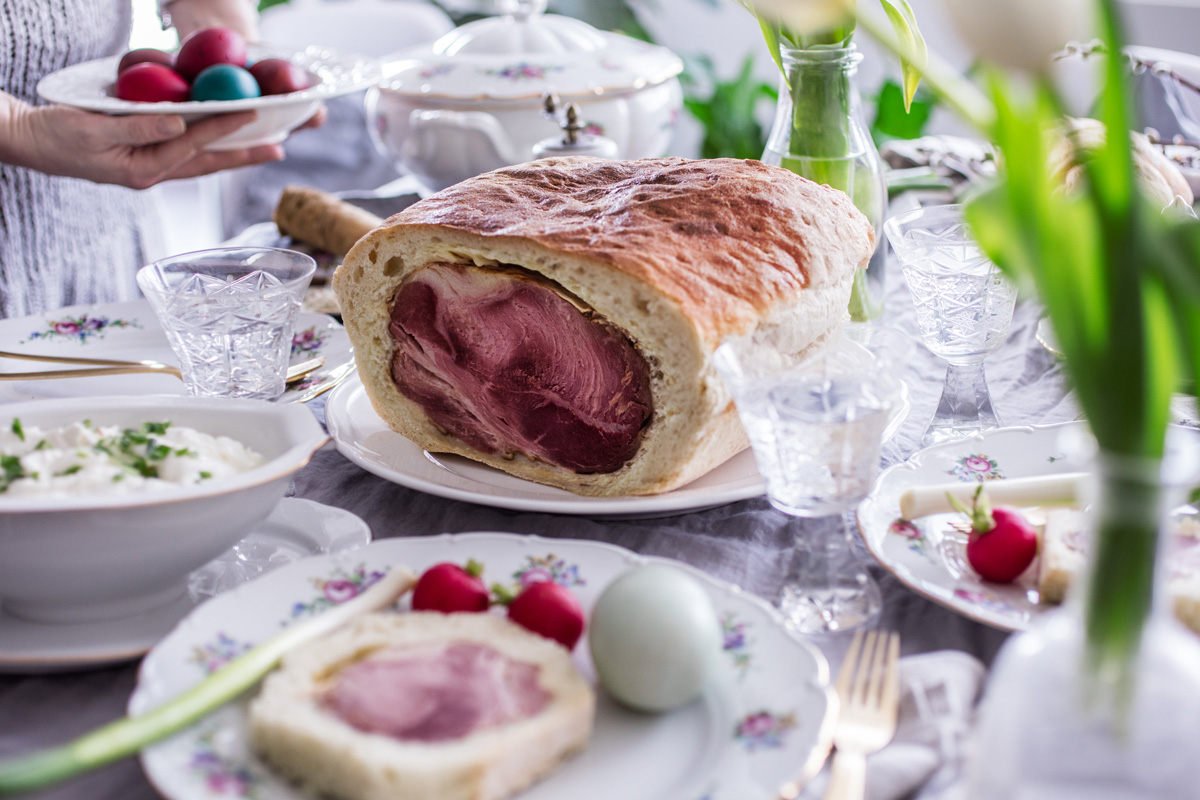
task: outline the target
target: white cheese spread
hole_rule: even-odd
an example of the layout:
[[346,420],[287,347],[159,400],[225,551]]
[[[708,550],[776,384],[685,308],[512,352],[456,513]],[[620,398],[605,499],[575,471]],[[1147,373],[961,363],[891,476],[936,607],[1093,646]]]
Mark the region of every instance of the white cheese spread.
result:
[[49,430],[24,426],[15,418],[7,429],[0,429],[0,494],[11,496],[96,494],[152,491],[176,486],[196,484],[248,471],[264,462],[263,456],[230,437],[216,436],[166,422],[147,422],[136,428],[93,425],[88,420]]

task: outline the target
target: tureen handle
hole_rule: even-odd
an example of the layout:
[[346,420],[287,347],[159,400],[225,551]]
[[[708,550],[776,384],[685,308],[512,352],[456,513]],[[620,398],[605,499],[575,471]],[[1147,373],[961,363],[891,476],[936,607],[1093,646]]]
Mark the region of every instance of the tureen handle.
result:
[[546,9],[548,0],[496,0],[500,12],[505,15],[520,20],[524,20],[532,16],[541,15]]

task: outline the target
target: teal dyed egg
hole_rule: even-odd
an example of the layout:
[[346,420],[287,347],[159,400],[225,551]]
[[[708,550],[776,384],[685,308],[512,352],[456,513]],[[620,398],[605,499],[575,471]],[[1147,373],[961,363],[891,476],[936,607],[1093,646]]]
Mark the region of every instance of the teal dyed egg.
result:
[[230,64],[216,64],[205,69],[196,77],[192,85],[190,99],[194,101],[234,100],[261,97],[261,91],[254,77],[246,69]]

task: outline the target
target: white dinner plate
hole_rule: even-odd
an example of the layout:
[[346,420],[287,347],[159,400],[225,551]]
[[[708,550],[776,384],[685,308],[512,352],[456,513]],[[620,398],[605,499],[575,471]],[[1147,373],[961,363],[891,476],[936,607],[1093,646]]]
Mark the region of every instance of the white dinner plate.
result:
[[[147,300],[75,306],[18,318],[0,320],[0,350],[42,355],[132,360],[154,360],[174,365],[179,363]],[[0,400],[17,401],[50,398],[111,395],[184,395],[183,381],[166,374],[131,374],[81,378],[0,381]],[[327,361],[321,369],[289,387],[279,401],[295,401],[302,392],[326,382],[333,370],[352,359],[352,347],[343,327],[328,315],[301,312],[296,322],[290,362],[294,363],[323,355]],[[56,364],[0,357],[0,374],[78,368],[86,365]]]
[[[524,800],[774,800],[784,784],[815,772],[828,753],[836,705],[823,655],[786,631],[780,614],[764,602],[686,565],[671,562],[696,578],[712,598],[724,631],[718,674],[700,699],[671,713],[655,715],[627,711],[599,692],[593,738],[586,749],[520,796]],[[665,562],[602,543],[488,533],[471,533],[382,540],[354,553],[309,558],[205,603],[151,651],[143,663],[128,712],[140,714],[190,688],[223,663],[296,621],[350,598],[394,566],[403,564],[419,572],[436,562],[477,560],[485,565],[485,581],[515,583],[532,575],[568,585],[588,614],[606,585],[639,562]],[[158,791],[171,800],[210,800],[215,796],[261,800],[303,800],[304,795],[253,756],[248,745],[246,710],[252,691],[170,739],[143,751],[141,764]],[[587,680],[595,680],[586,642],[580,641],[572,657]]]
[[[899,499],[906,488],[961,482],[969,483],[1087,471],[1089,467],[1075,451],[1068,442],[1084,442],[1091,435],[1086,422],[1080,421],[1052,425],[998,428],[958,441],[925,448],[906,461],[882,472],[871,495],[857,509],[857,522],[868,551],[887,570],[914,591],[969,618],[1005,630],[1022,630],[1048,606],[1039,605],[1036,587],[1037,560],[1011,585],[984,581],[970,567],[965,558],[966,536],[949,524],[967,522],[964,515],[957,513],[933,514],[911,522],[900,518]],[[1168,460],[1175,450],[1200,449],[1196,432],[1175,428],[1179,438],[1168,441]],[[1182,480],[1195,468],[1195,458],[1181,457],[1176,475]],[[1035,521],[1041,516],[1035,509],[1029,516]]]
[[[384,479],[437,496],[511,510],[621,518],[653,518],[712,508],[763,495],[767,489],[749,448],[684,487],[656,495],[607,498],[576,495],[565,490],[528,481],[458,455],[426,452],[408,439],[391,430],[375,412],[357,375],[333,391],[325,409],[326,425],[340,452],[356,464]],[[901,400],[884,434],[885,441],[893,436],[909,413],[908,388],[902,384]]]
[[284,498],[264,521],[229,551],[194,573],[189,580],[189,592],[170,604],[141,615],[105,622],[77,624],[54,624],[36,623],[5,615],[0,608],[0,673],[37,673],[80,669],[132,660],[143,655],[203,599],[239,585],[267,571],[312,555],[347,551],[366,546],[371,540],[370,528],[358,517],[348,511],[297,498]]
[[668,515],[714,507],[762,495],[766,489],[750,450],[745,450],[688,485],[663,494],[609,498],[583,496],[518,478],[483,464],[455,455],[429,453],[388,427],[375,412],[357,375],[333,391],[326,405],[325,416],[329,433],[345,456],[368,471],[397,484],[442,497],[506,509],[548,513],[639,518]]

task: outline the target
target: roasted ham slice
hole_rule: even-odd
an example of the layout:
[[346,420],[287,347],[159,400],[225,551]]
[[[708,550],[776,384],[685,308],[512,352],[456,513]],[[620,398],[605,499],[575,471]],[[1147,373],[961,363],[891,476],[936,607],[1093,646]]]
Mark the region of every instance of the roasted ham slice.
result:
[[647,365],[626,336],[612,326],[585,313],[544,282],[517,270],[495,270],[452,264],[434,264],[414,273],[399,289],[392,309],[390,330],[396,342],[392,370],[397,387],[445,431],[481,451],[511,457],[517,453],[580,473],[604,473],[618,470],[638,449],[641,432],[653,412]]

